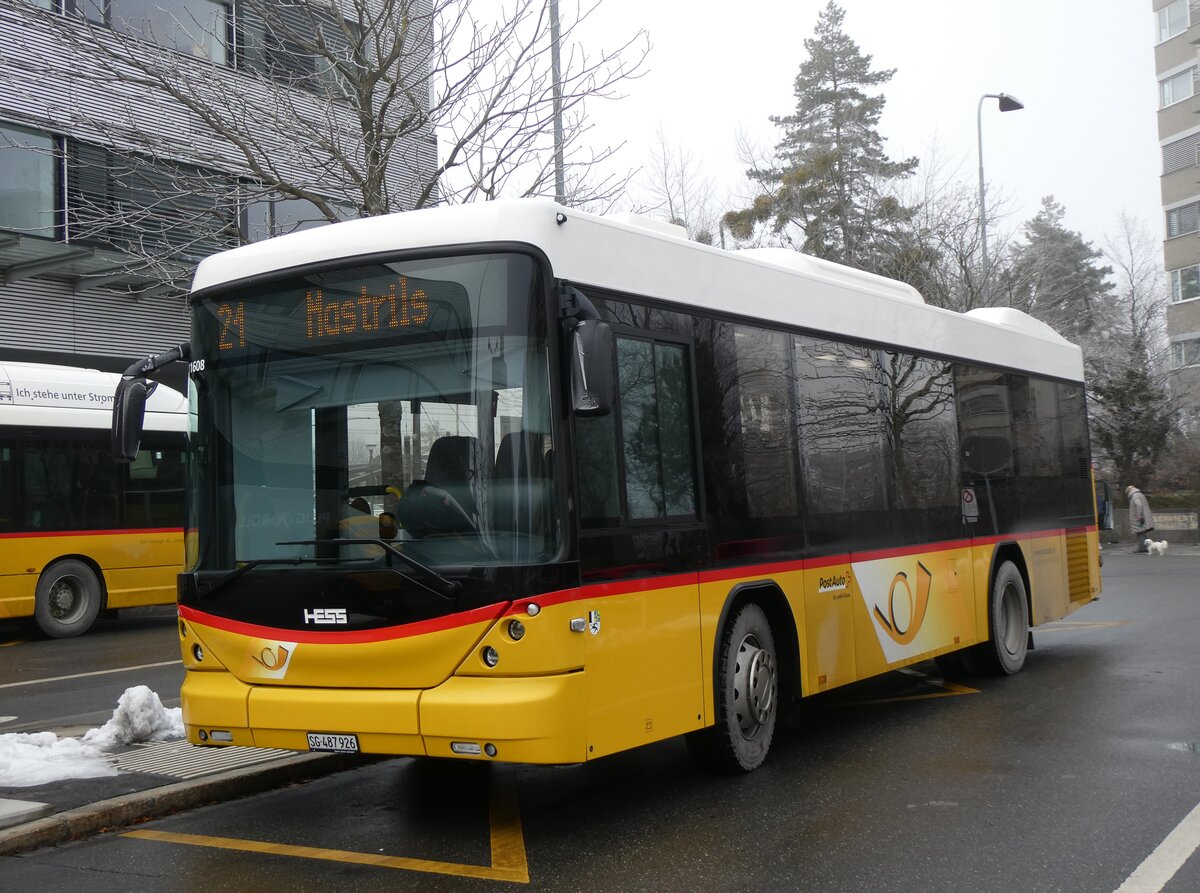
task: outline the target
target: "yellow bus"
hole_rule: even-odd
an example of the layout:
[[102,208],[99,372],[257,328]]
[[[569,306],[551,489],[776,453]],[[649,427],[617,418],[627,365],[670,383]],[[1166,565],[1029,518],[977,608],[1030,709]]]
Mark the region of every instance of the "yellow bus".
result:
[[718,766],[748,772],[766,757],[780,712],[800,698],[932,658],[951,671],[1013,674],[1024,666],[1032,629],[1092,601],[1100,587],[1081,352],[1046,326],[1010,308],[955,313],[929,306],[909,286],[784,250],[727,251],[690,242],[674,227],[527,200],[422,211],[343,223],[235,249],[203,261],[192,284],[192,342],[130,369],[117,402],[118,449],[132,457],[146,377],[171,359],[188,358],[191,408],[187,571],[179,579],[183,717],[192,743],[416,755],[545,764],[575,763],[684,734],[697,755]]
[[144,446],[127,466],[114,462],[109,445],[114,394],[119,376],[94,370],[41,364],[7,362],[0,365],[0,618],[32,617],[47,636],[59,638],[82,635],[101,613],[110,614],[121,608],[172,603],[183,556],[182,542],[186,400],[179,392],[160,385],[150,399]]

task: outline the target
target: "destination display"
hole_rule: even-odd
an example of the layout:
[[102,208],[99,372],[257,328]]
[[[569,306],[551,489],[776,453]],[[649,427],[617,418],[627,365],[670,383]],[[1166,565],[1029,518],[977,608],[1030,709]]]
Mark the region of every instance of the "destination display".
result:
[[[218,352],[225,352],[272,340],[280,333],[269,331],[282,323],[292,325],[289,341],[301,340],[310,344],[333,340],[344,341],[359,336],[377,337],[383,332],[429,327],[435,318],[430,305],[435,303],[448,312],[436,314],[440,319],[436,330],[462,330],[467,310],[466,292],[458,283],[427,282],[400,275],[388,281],[375,278],[358,283],[339,284],[336,291],[311,286],[291,292],[279,292],[268,300],[275,310],[267,319],[255,320],[253,303],[248,317],[246,300],[220,302],[215,309],[220,328],[217,343]],[[255,331],[257,321],[265,328],[262,332]]]

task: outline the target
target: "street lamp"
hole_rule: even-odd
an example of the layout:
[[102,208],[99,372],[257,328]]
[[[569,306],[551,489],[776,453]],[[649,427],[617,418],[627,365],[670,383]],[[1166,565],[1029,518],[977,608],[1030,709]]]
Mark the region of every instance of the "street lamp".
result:
[[977,108],[977,127],[978,141],[980,220],[982,259],[983,292],[984,306],[990,306],[990,274],[987,250],[985,187],[982,147],[982,109],[985,98],[997,98],[1000,112],[1013,111],[1023,109],[1023,104],[1013,96],[1005,93],[993,94],[988,93],[980,97]]
[[549,9],[550,16],[553,102],[554,154],[555,186],[555,201],[561,205],[566,203],[565,187],[561,72],[560,59],[560,29],[558,0],[550,0]]

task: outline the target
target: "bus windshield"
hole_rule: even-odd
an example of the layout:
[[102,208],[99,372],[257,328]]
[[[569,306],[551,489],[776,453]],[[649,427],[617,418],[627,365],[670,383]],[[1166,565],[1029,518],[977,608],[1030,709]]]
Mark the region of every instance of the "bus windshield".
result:
[[360,264],[193,298],[191,493],[188,527],[199,537],[188,551],[192,571],[218,571],[267,565],[280,570],[310,566],[414,569],[548,563],[558,552],[545,305],[533,259],[515,253]]

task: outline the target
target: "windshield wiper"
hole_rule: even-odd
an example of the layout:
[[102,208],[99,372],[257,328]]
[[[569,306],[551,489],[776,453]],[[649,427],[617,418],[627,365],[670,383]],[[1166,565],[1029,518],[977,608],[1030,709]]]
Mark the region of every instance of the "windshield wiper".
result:
[[272,558],[256,559],[239,562],[235,559],[236,568],[212,583],[198,594],[206,596],[211,595],[248,571],[256,567],[267,565],[292,565],[315,561],[315,559],[298,557],[290,558]]
[[452,601],[462,589],[460,582],[448,579],[421,562],[401,552],[386,540],[374,538],[335,538],[326,539],[280,542],[275,545],[376,545],[382,547],[388,555],[394,556],[407,566],[419,572],[427,581],[422,581],[422,585],[427,585],[435,594]]

